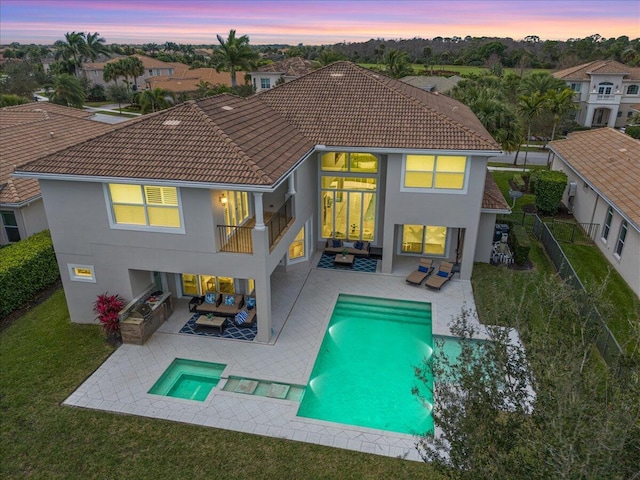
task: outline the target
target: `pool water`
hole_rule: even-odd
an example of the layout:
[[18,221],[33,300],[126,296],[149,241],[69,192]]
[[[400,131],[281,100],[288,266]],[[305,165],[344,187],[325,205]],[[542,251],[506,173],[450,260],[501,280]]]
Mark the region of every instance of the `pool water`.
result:
[[298,416],[410,434],[433,432],[433,421],[429,408],[425,408],[411,391],[413,386],[419,387],[421,394],[432,404],[431,390],[433,379],[429,379],[428,386],[417,383],[414,367],[419,366],[425,357],[431,357],[433,344],[430,303],[375,298],[342,294],[338,298],[298,412]]
[[147,393],[154,394],[198,401],[204,401],[213,388],[219,383],[222,372],[227,365],[184,359],[175,359]]

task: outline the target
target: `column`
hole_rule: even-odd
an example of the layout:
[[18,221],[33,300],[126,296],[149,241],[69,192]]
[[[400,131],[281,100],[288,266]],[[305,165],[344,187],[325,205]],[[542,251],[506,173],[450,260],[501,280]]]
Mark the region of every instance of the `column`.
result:
[[288,178],[288,189],[287,194],[288,196],[292,196],[296,194],[295,187],[295,182],[294,173],[292,172]]
[[254,202],[254,209],[256,222],[255,225],[255,230],[261,230],[259,231],[265,230],[265,227],[263,213],[263,203],[262,198],[263,194],[254,192],[253,194]]

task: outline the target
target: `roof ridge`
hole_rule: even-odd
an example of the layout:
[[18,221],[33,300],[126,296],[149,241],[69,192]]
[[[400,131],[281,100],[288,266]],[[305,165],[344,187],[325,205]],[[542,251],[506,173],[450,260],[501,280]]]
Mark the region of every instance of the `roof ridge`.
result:
[[[193,110],[209,124],[210,124],[216,133],[221,138],[240,156],[256,175],[260,177],[262,181],[273,183],[273,181],[255,162],[241,147],[215,122],[215,120],[204,112],[197,102],[193,101],[191,103]],[[237,99],[247,100],[234,95],[224,94],[220,94],[220,96],[227,95]]]
[[[489,139],[495,141],[492,136],[488,139],[480,135],[475,131],[464,125],[433,107],[425,104],[415,97],[407,94],[400,90],[394,88],[387,83],[380,80],[374,71],[350,62],[343,62],[363,71],[363,73],[386,88],[404,97],[423,110],[431,112],[447,122],[470,133],[475,137],[485,141]],[[410,84],[402,82],[399,80],[389,77],[383,75],[386,79],[391,80],[415,90],[430,95],[436,95],[431,92],[424,91]],[[454,101],[466,107],[467,106],[451,97],[439,95],[436,96],[446,98]]]

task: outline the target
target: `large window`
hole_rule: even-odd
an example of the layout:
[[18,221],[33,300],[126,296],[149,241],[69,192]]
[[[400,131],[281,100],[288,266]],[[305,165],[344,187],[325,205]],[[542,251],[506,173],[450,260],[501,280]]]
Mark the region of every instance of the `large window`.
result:
[[613,208],[610,206],[607,211],[607,212],[603,229],[603,233],[602,238],[606,241],[608,238],[610,232],[612,219],[613,217]]
[[328,152],[321,156],[321,217],[321,235],[325,238],[333,237],[354,240],[372,241],[374,237],[376,220],[376,208],[379,162],[377,156],[367,153]]
[[207,293],[220,292],[233,294],[236,293],[236,287],[234,278],[230,277],[219,276],[199,274],[192,274],[184,273],[182,276],[182,290],[184,295],[199,296],[205,295]]
[[305,230],[304,225],[299,232],[296,237],[290,245],[288,254],[290,260],[299,259],[304,258],[306,254],[305,251]]
[[225,221],[227,225],[234,226],[242,225],[249,217],[250,213],[248,196],[247,192],[233,191],[227,191],[223,193],[227,201],[225,204]]
[[411,253],[435,256],[444,256],[446,251],[447,231],[447,227],[441,226],[404,225],[402,226],[402,242],[401,251],[404,253]]
[[425,155],[406,155],[405,162],[404,179],[403,188],[436,189],[463,190],[465,183],[465,176],[467,164],[467,157],[463,156]]
[[15,214],[13,211],[2,211],[0,214],[7,238],[8,242],[12,243],[20,241],[21,238],[20,235]]
[[261,78],[261,89],[270,89],[271,87],[271,83],[269,78]]
[[620,257],[623,249],[626,236],[628,228],[627,222],[626,220],[622,222],[619,233],[615,249],[615,254],[619,257]]
[[630,95],[637,95],[639,91],[639,86],[637,85],[629,85],[627,88],[627,94]]
[[181,229],[182,225],[179,204],[179,197],[177,188],[173,187],[120,184],[109,184],[108,189],[111,206],[112,220],[115,225],[126,225],[142,227],[150,227],[164,229]]

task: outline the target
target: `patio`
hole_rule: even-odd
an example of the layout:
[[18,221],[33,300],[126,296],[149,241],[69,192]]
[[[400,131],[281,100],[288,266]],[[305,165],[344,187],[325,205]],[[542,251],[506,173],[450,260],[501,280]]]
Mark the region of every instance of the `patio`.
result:
[[[143,346],[123,345],[72,394],[64,401],[66,405],[151,417],[294,440],[388,456],[405,456],[412,460],[421,460],[414,447],[415,437],[386,431],[313,420],[296,416],[299,403],[222,391],[223,379],[204,403],[153,395],[146,393],[175,357],[227,364],[223,378],[233,375],[291,384],[306,385],[338,294],[343,293],[432,302],[434,334],[450,335],[447,324],[452,316],[458,314],[463,306],[475,309],[470,282],[454,279],[438,293],[405,283],[405,276],[416,267],[417,258],[400,258],[392,275],[374,274],[313,268],[284,273],[276,271],[272,276],[273,334],[271,344],[264,344],[178,333],[190,316],[186,300],[176,300],[173,314]],[[317,253],[311,265],[316,265],[321,254]]]

